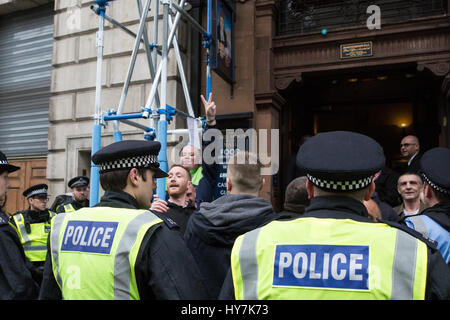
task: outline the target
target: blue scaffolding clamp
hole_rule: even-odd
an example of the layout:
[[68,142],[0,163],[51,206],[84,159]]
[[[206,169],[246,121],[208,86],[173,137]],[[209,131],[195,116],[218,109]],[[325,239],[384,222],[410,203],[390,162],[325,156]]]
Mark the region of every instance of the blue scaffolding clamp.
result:
[[115,0],[94,0],[95,3],[100,7],[105,7],[107,6],[109,2],[114,1]]
[[177,113],[177,110],[169,105],[168,106],[167,104],[165,109],[161,108],[158,109],[157,112],[159,115],[164,114],[166,115],[166,119],[169,124],[173,120],[173,116]]

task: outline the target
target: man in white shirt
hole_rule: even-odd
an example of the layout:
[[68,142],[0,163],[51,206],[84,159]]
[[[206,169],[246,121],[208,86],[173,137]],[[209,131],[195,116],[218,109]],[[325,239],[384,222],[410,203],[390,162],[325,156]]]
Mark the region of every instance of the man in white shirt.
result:
[[423,190],[423,183],[422,179],[418,174],[414,173],[405,173],[400,176],[398,181],[397,188],[398,192],[401,196],[403,201],[402,204],[394,208],[400,218],[407,216],[418,214],[428,207],[426,205],[421,199],[421,195]]

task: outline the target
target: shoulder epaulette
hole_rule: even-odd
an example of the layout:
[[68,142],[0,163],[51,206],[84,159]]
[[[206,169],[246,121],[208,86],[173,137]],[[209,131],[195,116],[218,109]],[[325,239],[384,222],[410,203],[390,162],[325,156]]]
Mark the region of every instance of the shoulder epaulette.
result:
[[379,222],[384,223],[390,226],[401,230],[422,241],[426,243],[428,247],[433,248],[431,249],[437,250],[437,242],[427,237],[426,237],[419,232],[405,225],[395,222],[386,220],[378,219]]
[[174,221],[170,218],[166,216],[162,213],[155,211],[150,211],[154,214],[164,222],[166,226],[170,228],[170,229],[175,228],[179,228],[179,225]]

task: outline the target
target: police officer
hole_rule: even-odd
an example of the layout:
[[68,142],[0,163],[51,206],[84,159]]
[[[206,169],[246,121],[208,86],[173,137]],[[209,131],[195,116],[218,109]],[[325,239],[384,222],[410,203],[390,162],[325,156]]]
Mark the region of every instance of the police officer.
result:
[[156,178],[167,177],[166,173],[160,169],[157,159],[160,148],[160,142],[128,140],[114,143],[100,150],[92,156],[92,161],[100,168],[100,183],[106,192],[96,207],[79,209],[76,214],[62,213],[53,218],[50,245],[40,296],[41,299],[206,299],[205,289],[195,262],[179,233],[176,224],[148,210]]
[[[241,236],[235,242],[231,256],[231,273],[222,289],[221,298],[252,299],[421,299],[427,298],[448,299],[450,295],[450,279],[448,267],[435,249],[429,248],[425,242],[400,229],[371,221],[362,201],[370,199],[374,188],[373,176],[384,166],[385,158],[381,146],[371,138],[357,133],[338,131],[319,134],[309,139],[300,149],[297,156],[297,165],[307,173],[307,189],[311,204],[306,208],[303,218],[287,221],[276,221]],[[235,286],[233,295],[231,279]]]
[[18,234],[24,248],[25,254],[33,264],[41,279],[46,258],[48,233],[50,232],[51,222],[52,217],[57,214],[46,208],[48,197],[47,193],[48,187],[46,184],[38,184],[28,188],[23,192],[23,196],[27,199],[29,206],[28,210],[18,212],[11,217],[11,223],[15,228]]
[[88,197],[89,193],[89,178],[84,176],[78,176],[73,178],[68,182],[68,186],[71,190],[72,195],[72,199],[69,201],[59,205],[56,209],[56,213],[69,212],[73,212],[84,207],[89,207],[89,201]]
[[405,224],[421,233],[425,237],[430,238],[437,242],[437,246],[448,265],[450,262],[450,167],[450,149],[446,148],[434,148],[425,152],[421,159],[422,176],[424,181],[424,199],[429,208],[414,216],[409,216],[404,219]]
[[[20,240],[16,232],[8,222],[8,218],[0,209],[0,300],[13,299],[36,299],[39,291],[38,283],[33,279],[32,267],[31,263],[26,257]],[[5,155],[0,151],[0,198],[4,197],[8,189],[8,174],[16,171],[21,168],[10,164]]]

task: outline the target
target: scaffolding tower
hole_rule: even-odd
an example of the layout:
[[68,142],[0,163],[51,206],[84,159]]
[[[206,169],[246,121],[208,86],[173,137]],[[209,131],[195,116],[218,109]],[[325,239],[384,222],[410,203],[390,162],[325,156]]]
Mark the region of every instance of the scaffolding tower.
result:
[[[108,3],[115,0],[95,0],[95,5],[90,7],[99,17],[99,27],[96,38],[97,54],[96,87],[94,123],[92,133],[92,146],[91,155],[97,152],[101,145],[101,131],[108,121],[112,121],[114,130],[113,136],[115,142],[123,140],[119,126],[121,122],[145,131],[144,138],[148,140],[156,140],[162,143],[158,158],[162,170],[168,172],[167,149],[167,135],[181,133],[188,130],[167,130],[167,123],[172,120],[175,115],[194,118],[200,122],[200,118],[195,117],[176,35],[181,16],[184,16],[192,28],[200,32],[203,37],[203,46],[206,50],[206,97],[209,97],[211,90],[211,66],[210,51],[212,40],[211,32],[212,12],[212,0],[207,0],[207,31],[200,24],[185,11],[186,0],[154,0],[153,25],[152,43],[150,43],[146,25],[151,3],[151,0],[147,0],[143,6],[141,0],[136,0],[140,19],[137,33],[133,32],[116,20],[106,14]],[[104,28],[105,20],[120,28],[131,36],[135,38],[134,44],[119,103],[116,110],[102,111],[101,106],[102,74],[103,49],[104,45]],[[141,42],[144,46],[152,84],[146,103],[140,111],[132,113],[123,113],[126,98],[137,56]],[[168,54],[172,44],[175,55],[188,113],[182,111],[166,104],[167,92]],[[90,206],[97,205],[99,197],[99,168],[91,161],[91,173]],[[165,199],[165,178],[159,178],[157,182],[157,194],[160,199]],[[162,39],[158,40],[159,4],[162,4]],[[150,125],[146,126],[131,120],[140,118],[149,119]],[[162,55],[158,65],[157,55]]]

